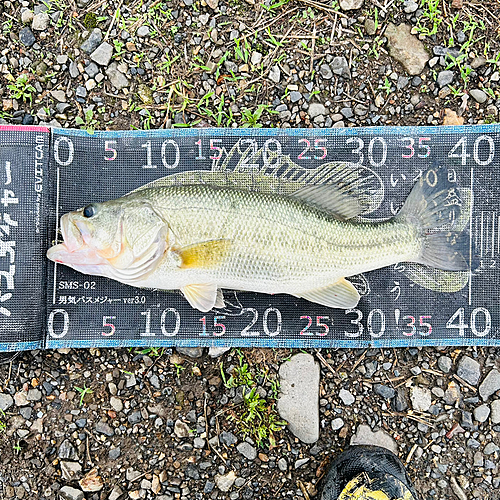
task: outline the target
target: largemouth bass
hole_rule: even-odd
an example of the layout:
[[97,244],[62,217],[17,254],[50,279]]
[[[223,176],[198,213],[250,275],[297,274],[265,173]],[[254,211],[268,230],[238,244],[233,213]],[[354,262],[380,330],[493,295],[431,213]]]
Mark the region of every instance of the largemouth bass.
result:
[[288,294],[330,307],[348,309],[356,306],[360,297],[355,287],[344,278],[401,262],[412,262],[443,270],[458,271],[467,269],[465,239],[449,220],[450,207],[459,205],[456,189],[449,187],[445,169],[429,170],[418,180],[399,213],[389,221],[369,222],[359,219],[366,207],[366,192],[359,191],[359,177],[346,175],[339,184],[306,185],[291,193],[291,180],[277,180],[284,185],[281,194],[268,190],[269,183],[257,182],[252,174],[237,172],[238,182],[221,185],[206,175],[202,182],[185,181],[179,185],[158,181],[118,199],[91,204],[62,216],[60,225],[63,241],[48,250],[46,257],[83,273],[108,277],[132,286],[168,290],[180,289],[192,307],[204,312],[225,306],[221,289],[252,291],[270,294]]

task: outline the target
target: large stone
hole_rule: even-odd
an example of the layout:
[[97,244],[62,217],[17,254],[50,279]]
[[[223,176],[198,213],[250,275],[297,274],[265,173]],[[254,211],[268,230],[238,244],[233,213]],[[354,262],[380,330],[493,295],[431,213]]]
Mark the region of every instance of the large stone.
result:
[[447,356],[440,356],[438,360],[438,365],[439,369],[445,373],[449,373],[452,367],[452,359]]
[[348,10],[353,10],[360,9],[363,5],[363,0],[340,0],[340,5],[341,9],[345,11]]
[[339,392],[339,396],[342,401],[344,405],[348,406],[352,405],[355,401],[355,398],[351,392],[345,389],[341,389]]
[[319,437],[319,390],[320,370],[312,355],[300,352],[281,365],[279,371],[281,390],[277,404],[277,408],[281,417],[288,422],[289,430],[304,443],[315,443]]
[[185,438],[189,437],[190,433],[190,430],[188,425],[184,422],[180,420],[176,420],[175,424],[174,425],[174,431],[175,435],[179,438]]
[[183,355],[193,358],[200,358],[203,354],[203,348],[201,347],[177,347],[177,352]]
[[348,62],[346,58],[342,56],[338,56],[333,59],[330,65],[332,72],[336,75],[341,76],[347,79],[351,79],[351,73],[349,67]]
[[90,58],[96,63],[102,66],[107,66],[112,58],[113,50],[113,46],[106,42],[103,42],[91,53]]
[[350,445],[376,445],[388,449],[397,455],[398,453],[398,448],[396,442],[389,434],[382,430],[375,432],[372,431],[368,425],[361,424],[357,429],[355,434],[351,438]]
[[25,27],[19,31],[19,38],[21,42],[24,46],[31,47],[36,41],[36,39],[32,31],[29,27]]
[[470,90],[470,94],[474,99],[475,101],[481,104],[485,102],[488,98],[487,94],[483,91],[480,89],[472,89]]
[[213,358],[217,358],[223,355],[223,354],[231,349],[231,347],[209,347],[208,352],[209,357]]
[[488,405],[484,404],[474,409],[474,416],[475,420],[481,423],[485,422],[488,418],[490,414],[490,409]]
[[65,439],[60,446],[58,452],[58,457],[63,460],[78,461],[79,459],[77,452],[75,448],[71,442],[67,439]]
[[5,411],[13,405],[14,401],[11,395],[3,393],[0,393],[0,409],[1,411]]
[[275,83],[277,84],[280,82],[281,76],[281,71],[278,65],[275,65],[270,68],[269,73],[269,79]]
[[498,400],[494,400],[491,404],[491,413],[490,415],[491,421],[493,425],[500,424],[500,399],[496,399]]
[[90,34],[88,38],[81,44],[80,48],[85,52],[89,54],[93,52],[97,48],[101,42],[102,38],[102,33],[99,28],[95,28]]
[[457,371],[457,375],[466,382],[473,386],[477,386],[480,376],[480,365],[477,361],[473,359],[468,356],[463,356],[460,360],[458,364]]
[[250,443],[244,442],[241,443],[237,445],[237,449],[243,456],[249,460],[253,460],[257,457],[257,452],[254,446],[253,447]]
[[129,82],[126,76],[117,69],[117,63],[113,61],[106,69],[106,73],[112,85],[118,90],[128,87]]
[[438,85],[440,88],[450,84],[452,83],[455,77],[453,71],[449,70],[445,70],[438,73],[437,80]]
[[72,481],[79,476],[82,470],[82,466],[78,462],[66,461],[61,461],[60,463],[62,478],[67,481]]
[[390,55],[395,59],[402,64],[406,71],[411,75],[420,75],[430,57],[423,44],[418,38],[411,34],[411,26],[404,24],[397,26],[390,22],[385,32]]
[[219,475],[219,474],[215,476],[215,482],[217,486],[220,491],[225,492],[229,491],[233,485],[236,479],[236,475],[234,471],[230,471],[228,474],[224,475]]
[[49,26],[50,20],[50,19],[49,15],[45,12],[41,12],[41,13],[34,15],[34,17],[32,23],[32,29],[37,31],[41,31],[45,30]]
[[308,112],[310,118],[314,118],[317,116],[326,114],[326,109],[324,105],[320,103],[313,103],[309,105]]
[[84,494],[82,491],[72,487],[68,486],[63,486],[59,491],[59,497],[63,500],[84,500]]
[[430,407],[432,403],[432,398],[430,390],[426,388],[422,388],[415,386],[410,389],[410,399],[412,404],[412,408],[417,411],[423,412],[427,411]]
[[382,397],[387,399],[391,399],[395,396],[396,392],[393,388],[382,384],[375,384],[373,387],[373,391],[378,395]]
[[481,384],[479,388],[479,393],[483,400],[485,401],[492,395],[496,392],[500,390],[500,372],[496,369],[492,369],[485,378]]

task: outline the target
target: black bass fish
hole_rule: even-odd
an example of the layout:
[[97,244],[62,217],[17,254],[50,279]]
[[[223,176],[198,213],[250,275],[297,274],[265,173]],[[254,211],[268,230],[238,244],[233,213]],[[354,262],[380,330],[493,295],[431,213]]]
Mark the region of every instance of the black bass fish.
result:
[[463,271],[468,269],[466,239],[449,221],[449,207],[457,204],[456,189],[448,187],[445,168],[437,168],[424,173],[416,183],[399,213],[390,220],[370,222],[360,218],[373,196],[373,186],[365,190],[358,170],[347,164],[332,163],[321,167],[326,183],[309,185],[294,178],[272,178],[241,171],[227,172],[193,172],[158,180],[118,199],[90,205],[62,216],[60,223],[63,241],[48,250],[46,257],[83,273],[103,276],[137,287],[181,291],[192,307],[204,312],[225,306],[221,289],[252,291],[270,294],[288,294],[330,307],[348,309],[355,307],[360,299],[358,291],[346,277],[403,262],[416,263],[440,270]]

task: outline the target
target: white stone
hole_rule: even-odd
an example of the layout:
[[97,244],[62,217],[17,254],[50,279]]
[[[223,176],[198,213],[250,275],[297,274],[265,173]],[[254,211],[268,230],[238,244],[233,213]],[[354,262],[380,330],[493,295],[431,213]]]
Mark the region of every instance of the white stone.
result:
[[295,355],[288,361],[282,364],[279,370],[281,392],[277,404],[277,409],[281,417],[288,422],[288,427],[291,432],[302,441],[306,443],[315,443],[319,437],[319,388],[320,370],[312,355],[305,353],[300,353]]
[[260,64],[262,60],[263,55],[260,52],[254,51],[251,56],[251,64],[254,66],[256,66]]
[[430,407],[432,403],[432,399],[431,392],[426,388],[422,388],[414,386],[410,390],[410,398],[412,405],[413,409],[417,411],[423,412],[427,411]]
[[491,412],[490,416],[491,418],[491,422],[493,425],[500,424],[500,399],[496,399],[498,400],[494,400],[491,404]]
[[230,471],[228,474],[224,475],[219,475],[219,474],[215,476],[215,482],[217,486],[220,491],[225,492],[229,491],[233,485],[236,479],[236,475],[234,471]]
[[398,453],[398,448],[394,439],[388,434],[382,430],[375,432],[372,431],[369,426],[364,424],[357,427],[356,434],[351,437],[350,445],[373,445],[383,447],[388,449],[397,455]]
[[187,424],[184,422],[180,420],[176,420],[175,424],[174,425],[174,431],[175,435],[179,438],[185,438],[189,436],[190,430]]
[[115,411],[119,412],[123,410],[123,403],[121,399],[117,397],[113,396],[110,399],[110,403],[112,407]]
[[24,11],[23,9],[21,16],[21,20],[23,24],[28,24],[32,22],[34,17],[34,15],[33,11],[29,9],[25,9]]
[[363,0],[340,0],[340,8],[343,10],[353,10],[360,9],[363,5]]
[[50,20],[49,15],[45,12],[41,12],[33,17],[32,25],[32,29],[34,30],[41,31],[46,30],[49,25]]
[[347,390],[343,389],[341,389],[339,393],[339,396],[343,403],[348,406],[352,405],[355,401],[355,397],[352,394],[352,393]]
[[496,369],[492,369],[485,378],[481,384],[479,388],[479,394],[485,402],[491,395],[500,390],[500,372]]
[[281,79],[281,71],[278,65],[275,65],[270,68],[269,75],[269,79],[275,83],[279,83]]

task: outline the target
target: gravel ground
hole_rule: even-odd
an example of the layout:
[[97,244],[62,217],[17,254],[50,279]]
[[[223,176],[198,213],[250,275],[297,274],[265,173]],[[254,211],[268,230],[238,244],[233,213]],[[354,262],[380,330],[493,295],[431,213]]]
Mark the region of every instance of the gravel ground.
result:
[[[158,350],[71,350],[25,353],[9,365],[0,366],[0,498],[73,499],[177,498],[186,499],[313,499],[329,458],[352,442],[375,442],[395,450],[406,464],[423,499],[497,499],[499,490],[500,402],[499,348],[413,348],[388,350],[324,350],[296,356],[289,350],[234,349],[215,358],[199,349],[171,353]],[[405,0],[278,1],[260,4],[254,0],[110,1],[56,0],[42,3],[4,1],[0,8],[2,23],[0,37],[0,122],[108,129],[208,126],[338,127],[380,125],[472,124],[497,122],[500,103],[498,1]],[[318,375],[317,389],[303,388],[305,401],[283,394],[276,405],[279,393],[305,377],[309,383]],[[289,429],[280,430],[282,418],[288,421]]]
[[[395,350],[325,350],[295,355],[289,350],[235,349],[215,359],[200,349],[188,350],[195,358],[176,352],[150,351],[149,355],[125,349],[111,350],[67,350],[56,352],[25,353],[10,365],[0,367],[2,421],[0,483],[2,498],[79,499],[96,499],[138,498],[177,499],[312,499],[330,458],[351,443],[375,443],[397,452],[406,465],[423,499],[496,499],[499,487],[500,397],[499,349],[412,348]],[[307,392],[295,400],[296,412],[280,398],[278,406],[292,429],[277,430],[261,441],[242,424],[243,386],[255,387],[263,406],[259,415],[268,430],[270,421],[281,422],[276,412],[277,379],[284,394],[290,382],[310,384]],[[319,380],[316,389],[309,387],[316,372]]]

